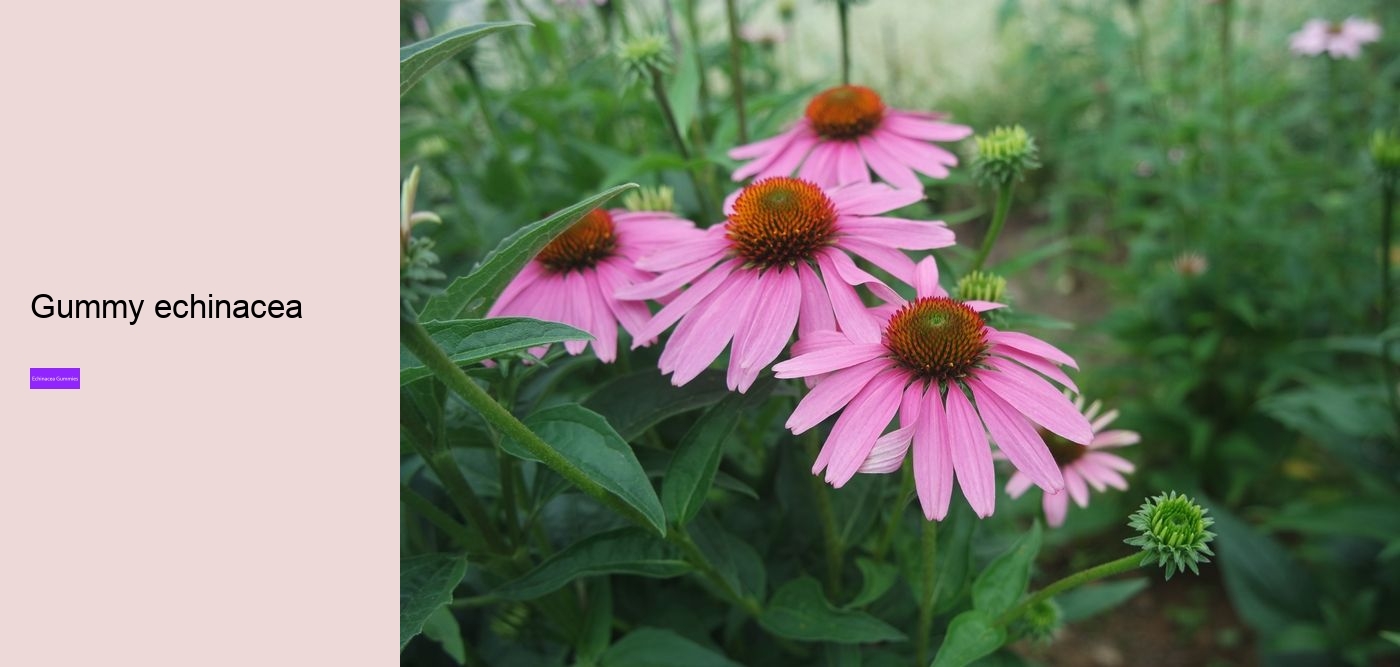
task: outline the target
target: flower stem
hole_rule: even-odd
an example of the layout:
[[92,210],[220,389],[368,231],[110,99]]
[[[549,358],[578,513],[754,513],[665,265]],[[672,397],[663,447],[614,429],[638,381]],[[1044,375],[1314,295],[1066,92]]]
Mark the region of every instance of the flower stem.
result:
[[730,75],[738,123],[738,140],[740,144],[748,144],[747,125],[744,96],[744,88],[742,72],[742,44],[740,38],[738,16],[736,6],[736,0],[726,0],[726,9],[729,29],[731,66]]
[[[654,66],[648,66],[653,92],[670,134],[681,157],[689,163],[692,159],[692,155],[686,143],[683,132],[678,124],[664,84],[662,73]],[[704,220],[715,220],[705,189],[697,172],[705,166],[691,166],[688,171]]]
[[936,562],[937,550],[937,521],[926,521],[921,532],[921,563],[922,597],[919,601],[919,608],[917,624],[916,647],[917,664],[923,665],[928,663],[927,653],[933,618],[934,605],[937,598],[936,582],[937,578]]
[[[1383,337],[1390,326],[1391,318],[1392,263],[1391,250],[1393,239],[1393,222],[1394,204],[1396,196],[1397,176],[1392,171],[1382,175],[1381,259],[1382,257],[1380,293],[1380,332]],[[1400,400],[1394,374],[1394,363],[1391,356],[1392,342],[1390,338],[1384,338],[1381,344],[1383,379],[1386,384],[1385,389],[1391,412],[1397,424],[1397,433],[1400,434]]]
[[[449,388],[482,415],[485,420],[504,435],[512,438],[537,459],[583,491],[640,526],[650,530],[654,528],[649,520],[636,509],[618,499],[537,435],[468,377],[431,338],[427,332],[411,313],[406,312],[401,316],[400,331],[401,343]],[[465,480],[454,464],[451,469],[465,486]],[[494,539],[499,543],[500,538],[497,534]]]
[[[825,482],[814,474],[810,478],[816,501],[818,514],[821,521],[826,565],[826,585],[827,593],[830,598],[838,598],[841,593],[841,575],[843,567],[843,556],[844,546],[841,542],[830,497],[830,492]],[[817,429],[811,429],[802,436],[809,454],[814,459],[818,456],[820,448]]]
[[1013,185],[1009,183],[999,187],[992,221],[972,269],[974,271],[981,270],[1002,230],[1009,212],[1012,197]]
[[849,6],[847,0],[837,0],[840,36],[841,48],[841,67],[842,85],[850,85],[849,24]]
[[723,595],[755,619],[763,612],[758,602],[752,598],[743,596],[731,586],[728,582],[710,563],[682,526],[677,526],[667,534],[667,540],[680,547],[684,553],[688,562],[695,567],[699,574],[718,588]]
[[883,563],[893,540],[894,535],[900,524],[907,506],[907,500],[913,488],[913,479],[912,472],[909,467],[904,467],[901,477],[901,483],[897,498],[898,511],[888,513],[886,527],[879,539],[872,554],[876,560]]
[[996,619],[995,625],[1003,626],[1015,620],[1035,605],[1060,593],[1099,579],[1139,568],[1142,562],[1142,553],[1138,552],[1081,571],[1063,578],[1036,592]]
[[408,438],[425,462],[438,477],[452,502],[479,534],[490,552],[502,555],[508,553],[508,549],[490,518],[484,504],[471,488],[451,454],[449,449],[421,441],[417,438]]
[[405,485],[401,485],[400,499],[402,503],[441,530],[461,546],[469,549],[478,546],[481,541],[473,539],[467,528],[426,499]]

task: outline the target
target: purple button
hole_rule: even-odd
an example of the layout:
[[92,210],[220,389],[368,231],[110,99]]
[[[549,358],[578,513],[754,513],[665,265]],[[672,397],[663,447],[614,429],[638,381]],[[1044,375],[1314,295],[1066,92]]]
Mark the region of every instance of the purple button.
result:
[[80,389],[80,368],[30,368],[30,389]]

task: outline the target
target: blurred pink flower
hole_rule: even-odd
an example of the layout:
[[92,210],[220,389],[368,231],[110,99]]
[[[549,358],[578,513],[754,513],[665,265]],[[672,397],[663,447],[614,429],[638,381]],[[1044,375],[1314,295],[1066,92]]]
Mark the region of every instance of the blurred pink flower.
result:
[[900,249],[925,250],[953,245],[955,235],[940,221],[918,221],[879,215],[921,200],[923,192],[895,190],[881,184],[861,184],[828,190],[807,181],[784,176],[756,181],[726,201],[727,220],[704,231],[703,238],[675,243],[638,261],[638,269],[659,272],[655,280],[618,291],[622,299],[657,299],[689,283],[689,287],[661,309],[637,334],[637,340],[649,340],[679,322],[659,359],[659,367],[680,387],[706,369],[732,341],[727,376],[728,388],[744,393],[786,346],[795,329],[803,335],[814,330],[852,329],[862,336],[879,337],[878,325],[870,318],[854,287],[863,284],[882,298],[897,298],[891,289],[852,262],[851,253],[862,257],[907,283],[912,277],[915,265]]
[[[1065,489],[1058,493],[1044,493],[1042,504],[1048,524],[1054,528],[1064,524],[1070,498],[1081,508],[1088,506],[1089,487],[1102,493],[1108,487],[1126,491],[1127,483],[1122,474],[1132,473],[1136,468],[1132,463],[1118,456],[1100,450],[1136,444],[1141,439],[1138,433],[1125,430],[1103,430],[1118,417],[1118,410],[1111,410],[1100,415],[1101,401],[1096,401],[1085,409],[1085,399],[1081,396],[1075,399],[1075,407],[1083,412],[1086,419],[1092,420],[1093,437],[1086,446],[1069,442],[1052,434],[1046,438],[1051,453],[1063,476]],[[1018,498],[1028,490],[1034,481],[1018,470],[1008,481],[1005,491],[1013,498]]]
[[[634,337],[634,347],[654,342],[656,336],[642,337],[638,335],[651,313],[644,303],[617,299],[614,294],[618,289],[651,280],[655,274],[634,268],[635,261],[646,253],[703,236],[692,223],[667,212],[630,212],[623,209],[594,209],[545,247],[506,287],[486,316],[520,316],[564,323],[593,335],[592,346],[598,359],[608,364],[616,358],[617,328],[619,324]],[[564,345],[569,354],[578,355],[591,343],[587,341],[568,341]],[[540,358],[548,347],[532,348],[530,352]]]
[[960,140],[971,135],[972,129],[966,126],[942,122],[943,115],[888,109],[873,90],[860,86],[838,86],[818,94],[810,102],[803,117],[790,129],[774,137],[734,148],[728,153],[732,159],[749,161],[734,172],[732,180],[741,181],[748,178],[795,175],[825,187],[854,183],[871,183],[871,169],[883,180],[898,188],[923,189],[915,170],[936,179],[948,177],[949,168],[958,164],[957,155],[931,142]]
[[1334,59],[1344,58],[1355,59],[1359,58],[1362,45],[1378,41],[1382,32],[1380,26],[1375,22],[1355,17],[1351,17],[1340,23],[1335,23],[1321,19],[1313,19],[1306,22],[1302,29],[1291,36],[1290,48],[1296,55],[1317,56],[1325,52]]
[[[1094,434],[1087,419],[1049,380],[1073,388],[1074,384],[1058,366],[1075,367],[1075,362],[1059,349],[1026,334],[1000,331],[987,326],[979,313],[1001,304],[954,301],[938,286],[935,260],[927,257],[918,264],[914,284],[918,298],[908,303],[899,298],[863,314],[882,324],[875,335],[866,326],[804,335],[800,354],[773,367],[778,378],[825,376],[801,401],[785,424],[795,435],[840,412],[812,470],[840,488],[858,472],[888,473],[900,469],[912,443],[914,480],[923,511],[930,521],[947,516],[955,476],[972,509],[981,517],[991,516],[995,508],[996,486],[988,434],[1015,467],[1048,492],[1060,491],[1065,486],[1059,467],[1033,423],[1072,442],[1088,443]],[[898,429],[881,435],[897,413]]]

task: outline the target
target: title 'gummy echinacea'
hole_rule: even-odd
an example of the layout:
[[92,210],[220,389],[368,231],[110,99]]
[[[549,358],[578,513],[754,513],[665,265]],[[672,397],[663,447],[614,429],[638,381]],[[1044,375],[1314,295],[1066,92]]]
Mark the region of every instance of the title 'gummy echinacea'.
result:
[[941,115],[887,108],[878,94],[863,86],[843,85],[821,92],[811,100],[803,117],[790,129],[774,137],[734,148],[728,153],[732,159],[749,161],[734,172],[733,180],[794,175],[825,187],[855,183],[871,183],[871,169],[884,181],[898,188],[921,189],[922,185],[914,171],[936,178],[947,178],[950,167],[958,165],[957,155],[931,142],[957,141],[972,135],[971,127],[943,122]]
[[[1081,396],[1075,399],[1075,405],[1091,423],[1093,438],[1086,446],[1069,442],[1053,434],[1047,434],[1046,441],[1065,481],[1065,489],[1058,493],[1044,493],[1042,504],[1048,524],[1056,528],[1064,523],[1070,498],[1081,508],[1088,506],[1090,487],[1099,492],[1104,492],[1108,486],[1123,491],[1129,487],[1122,475],[1132,473],[1135,468],[1132,463],[1118,456],[1100,450],[1136,444],[1141,439],[1138,433],[1126,430],[1105,430],[1118,416],[1117,409],[1099,414],[1103,404],[1098,400],[1085,408],[1085,399]],[[1005,491],[1014,499],[1026,492],[1034,482],[1026,475],[1018,471],[1009,479]]]
[[[638,337],[640,331],[651,315],[645,303],[616,299],[616,290],[653,279],[654,274],[637,269],[634,264],[643,254],[702,236],[692,223],[667,212],[631,212],[621,209],[610,210],[599,208],[590,212],[544,247],[505,288],[486,316],[521,316],[567,324],[593,335],[592,346],[598,359],[608,364],[616,358],[617,328],[619,324],[634,337],[634,347],[654,342],[656,336]],[[568,341],[563,344],[570,355],[581,354],[590,341]],[[546,348],[531,348],[530,353],[541,357]]]
[[638,269],[659,272],[655,280],[619,291],[618,296],[627,299],[657,299],[689,284],[676,298],[662,307],[637,335],[637,340],[649,340],[679,322],[658,361],[662,372],[672,374],[673,385],[684,385],[708,367],[732,342],[727,377],[728,388],[744,392],[785,347],[793,333],[854,327],[864,336],[878,336],[878,326],[870,319],[854,287],[863,284],[885,300],[898,297],[876,277],[857,267],[849,254],[857,254],[906,283],[913,277],[914,263],[900,249],[925,250],[953,245],[955,236],[943,223],[879,216],[922,199],[922,191],[898,191],[881,184],[863,184],[828,190],[807,181],[783,176],[758,181],[742,189],[726,205],[727,220],[706,230],[701,238],[673,244],[638,261]]
[[1313,19],[1306,22],[1301,30],[1290,36],[1290,49],[1297,55],[1316,56],[1326,53],[1334,59],[1346,58],[1351,59],[1359,59],[1362,45],[1378,41],[1382,31],[1377,23],[1368,20],[1351,17],[1340,23],[1335,23],[1322,19]]
[[[1089,443],[1094,434],[1087,419],[1050,380],[1072,388],[1074,384],[1058,366],[1077,367],[1069,356],[1045,342],[1022,333],[999,331],[987,326],[980,313],[1000,304],[952,300],[940,286],[932,257],[919,262],[914,282],[917,298],[866,311],[870,319],[883,322],[872,335],[867,327],[850,327],[842,332],[819,332],[803,339],[798,356],[774,366],[778,378],[823,376],[797,406],[785,425],[796,435],[841,412],[812,468],[815,475],[825,471],[825,481],[840,488],[858,472],[890,473],[900,468],[912,443],[914,477],[923,512],[930,521],[946,517],[955,477],[971,507],[981,517],[991,516],[995,508],[996,484],[988,435],[1017,469],[1050,494],[1064,487],[1063,475],[1035,425],[1075,443]],[[897,415],[898,429],[882,435]]]

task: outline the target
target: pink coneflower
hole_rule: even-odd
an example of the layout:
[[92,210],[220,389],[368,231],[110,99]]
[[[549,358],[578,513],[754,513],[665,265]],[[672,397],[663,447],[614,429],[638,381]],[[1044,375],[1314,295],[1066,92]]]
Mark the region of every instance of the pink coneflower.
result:
[[733,179],[738,182],[755,175],[759,178],[794,175],[823,186],[871,182],[871,169],[883,180],[899,188],[922,189],[915,170],[936,179],[948,177],[948,168],[959,164],[955,154],[930,142],[960,140],[972,134],[971,127],[942,122],[943,115],[888,109],[876,92],[866,87],[846,85],[829,89],[815,96],[808,105],[805,116],[787,131],[774,137],[732,149],[728,154],[732,159],[750,161],[733,172]]
[[[1092,421],[1093,439],[1085,446],[1070,442],[1053,434],[1047,434],[1046,440],[1051,453],[1063,476],[1065,489],[1057,493],[1044,493],[1042,505],[1049,525],[1057,527],[1063,524],[1070,499],[1082,508],[1088,505],[1090,487],[1099,492],[1104,492],[1108,486],[1122,491],[1127,489],[1127,483],[1121,474],[1132,473],[1135,468],[1132,463],[1118,456],[1098,450],[1132,445],[1140,441],[1139,433],[1126,430],[1103,430],[1119,416],[1117,410],[1111,410],[1100,415],[1101,401],[1096,401],[1085,409],[1085,399],[1081,396],[1075,399],[1075,407],[1083,412],[1085,418]],[[1018,471],[1008,481],[1006,492],[1014,499],[1028,491],[1033,482],[1029,476]]]
[[1354,59],[1360,58],[1361,45],[1378,41],[1381,35],[1381,27],[1376,23],[1368,20],[1351,17],[1340,23],[1335,23],[1321,19],[1314,19],[1307,21],[1302,29],[1291,36],[1290,49],[1297,55],[1318,56],[1325,52],[1335,59],[1345,58]]
[[[593,335],[592,346],[600,362],[612,362],[616,356],[617,327],[619,323],[634,339],[634,347],[654,342],[656,336],[638,336],[651,313],[644,303],[620,300],[614,296],[616,290],[653,279],[655,274],[635,269],[634,262],[646,253],[702,236],[692,223],[667,212],[631,212],[621,209],[599,209],[590,212],[550,243],[508,284],[486,316],[521,316],[564,323]],[[564,345],[569,354],[578,355],[589,345],[589,341],[565,341]],[[533,348],[530,352],[541,357],[546,348]]]
[[899,191],[880,184],[860,184],[829,191],[801,179],[774,177],[748,185],[726,204],[727,221],[707,229],[701,239],[676,244],[638,261],[637,268],[659,272],[657,279],[619,292],[621,299],[655,299],[689,283],[690,287],[661,309],[637,336],[649,340],[679,321],[658,362],[677,387],[688,382],[710,365],[732,341],[727,378],[729,388],[744,392],[786,346],[795,328],[804,335],[810,331],[853,327],[863,335],[878,336],[878,327],[869,317],[853,286],[864,284],[883,298],[897,298],[887,286],[855,265],[848,253],[858,254],[906,283],[913,276],[914,264],[900,249],[924,250],[952,246],[955,236],[943,223],[878,216],[921,200],[921,191]]
[[[1093,434],[1089,422],[1047,378],[1074,387],[1059,365],[1076,366],[1073,360],[1057,348],[1027,334],[999,331],[987,326],[979,313],[998,304],[954,301],[938,286],[936,266],[931,257],[920,262],[915,279],[917,299],[871,310],[875,314],[889,313],[876,335],[854,326],[839,334],[819,333],[802,346],[804,353],[773,367],[779,379],[828,374],[801,401],[785,424],[796,435],[841,411],[812,469],[815,475],[825,470],[825,481],[840,488],[857,472],[892,472],[900,467],[912,442],[915,485],[926,518],[940,521],[948,511],[955,476],[972,509],[982,518],[993,514],[996,492],[989,435],[1009,460],[1041,488],[1053,493],[1065,486],[1060,471],[1034,423],[1072,442],[1089,443]],[[881,436],[897,412],[899,429]]]

